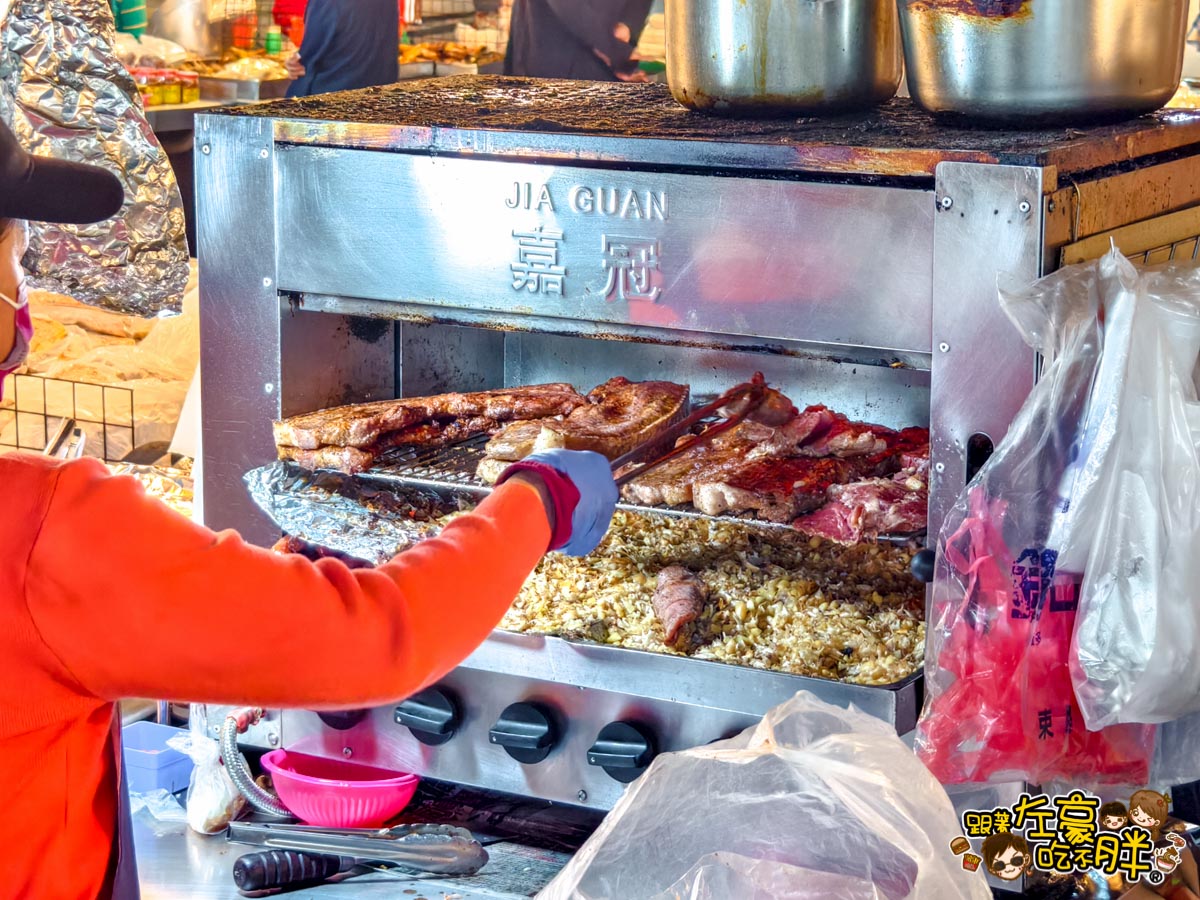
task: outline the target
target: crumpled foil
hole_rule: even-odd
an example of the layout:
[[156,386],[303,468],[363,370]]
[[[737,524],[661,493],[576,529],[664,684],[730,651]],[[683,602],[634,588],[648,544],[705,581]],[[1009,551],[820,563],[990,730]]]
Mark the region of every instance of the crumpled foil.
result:
[[31,223],[29,251],[23,261],[34,287],[63,294],[109,310],[147,317],[180,310],[188,275],[188,255],[182,199],[168,160],[145,117],[136,83],[114,53],[115,29],[108,0],[14,0],[0,26],[0,112],[26,147],[34,153],[103,166],[121,177],[126,191],[126,204],[117,217],[94,225],[72,226]]
[[446,517],[472,508],[479,498],[453,491],[434,491],[409,486],[376,484],[366,479],[327,471],[311,472],[281,461],[248,472],[244,478],[254,502],[287,534],[376,565],[381,564],[420,541],[435,536],[446,522]]

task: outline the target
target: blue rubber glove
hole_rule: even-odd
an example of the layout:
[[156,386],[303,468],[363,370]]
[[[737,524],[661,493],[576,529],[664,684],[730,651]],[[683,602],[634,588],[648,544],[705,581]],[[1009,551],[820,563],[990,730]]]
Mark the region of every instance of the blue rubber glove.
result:
[[[603,455],[586,451],[550,450],[534,454],[510,467],[504,474],[502,480],[522,470],[537,474],[539,469],[544,467],[565,478],[578,494],[570,520],[570,533],[564,544],[552,548],[572,556],[585,556],[594,550],[604,538],[611,521],[619,495],[612,473],[610,463]],[[563,509],[563,490],[550,479],[542,478],[554,499],[556,509]],[[558,523],[557,531],[562,531],[562,523]]]

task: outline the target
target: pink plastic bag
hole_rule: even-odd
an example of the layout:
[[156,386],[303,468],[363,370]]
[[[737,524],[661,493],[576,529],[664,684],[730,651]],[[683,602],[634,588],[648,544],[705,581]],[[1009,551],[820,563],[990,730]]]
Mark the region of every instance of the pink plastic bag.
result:
[[1078,599],[1078,584],[1074,576],[1054,572],[1054,551],[1031,547],[1015,557],[1000,536],[1007,511],[1005,501],[987,501],[980,487],[969,493],[970,514],[944,544],[945,563],[966,582],[966,591],[939,621],[949,627],[939,645],[936,667],[954,678],[942,692],[931,691],[918,730],[918,753],[941,783],[1024,780],[1036,783],[1053,780],[1146,783],[1153,731],[1138,727],[1117,727],[1098,732],[1087,731],[1070,682],[1069,652]]

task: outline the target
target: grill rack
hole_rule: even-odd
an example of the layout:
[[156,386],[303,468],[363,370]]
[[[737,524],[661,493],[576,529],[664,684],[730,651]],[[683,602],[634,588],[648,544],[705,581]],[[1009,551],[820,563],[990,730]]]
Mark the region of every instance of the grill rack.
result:
[[[477,478],[474,473],[484,454],[484,448],[489,438],[484,434],[440,447],[415,448],[390,451],[381,458],[374,467],[358,477],[396,485],[458,490],[483,496],[490,493],[493,488]],[[620,502],[617,507],[626,511],[721,522],[733,522],[758,528],[796,532],[791,524],[772,522],[758,518],[749,511],[712,516],[701,512],[691,506],[645,505]],[[888,544],[924,546],[925,534],[904,535],[881,535],[875,541]]]

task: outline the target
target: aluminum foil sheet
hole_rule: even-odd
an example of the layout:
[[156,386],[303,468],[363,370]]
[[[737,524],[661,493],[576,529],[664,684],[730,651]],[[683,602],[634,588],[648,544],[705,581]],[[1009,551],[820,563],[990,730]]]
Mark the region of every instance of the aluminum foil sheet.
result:
[[23,262],[31,277],[31,286],[64,294],[119,313],[146,316],[179,311],[188,277],[188,257],[182,201],[169,161],[145,118],[136,84],[114,53],[115,29],[108,0],[13,0],[0,26],[0,112],[32,153],[100,165],[120,175],[126,188],[126,203],[118,217],[90,226],[31,225],[29,252]]
[[383,485],[366,479],[329,472],[309,472],[287,463],[277,462],[247,473],[245,481],[256,504],[287,534],[377,565],[387,561],[398,553],[439,532],[446,516],[471,508],[478,499],[462,494],[395,485]]

